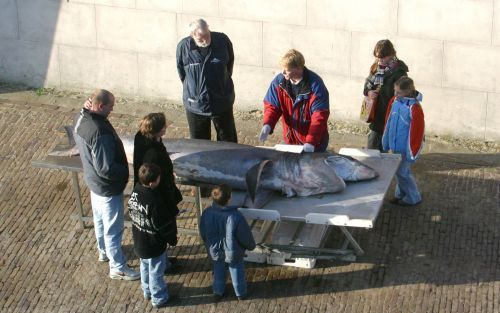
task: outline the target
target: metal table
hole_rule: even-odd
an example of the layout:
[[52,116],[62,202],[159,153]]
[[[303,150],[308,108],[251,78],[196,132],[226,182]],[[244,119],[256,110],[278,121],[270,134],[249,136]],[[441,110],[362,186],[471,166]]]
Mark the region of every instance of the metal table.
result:
[[[353,261],[364,252],[348,228],[372,228],[382,206],[384,198],[400,162],[400,156],[391,154],[381,154],[374,150],[352,149],[341,149],[339,152],[353,157],[372,167],[379,173],[379,177],[371,181],[350,183],[345,190],[339,193],[316,196],[287,198],[277,194],[261,209],[243,208],[239,209],[249,221],[258,246],[255,250],[247,253],[247,261],[313,268],[317,259],[336,259]],[[86,222],[92,222],[92,218],[85,215],[82,203],[78,177],[78,173],[83,171],[80,156],[63,157],[59,156],[48,156],[43,159],[32,161],[32,166],[65,171],[70,173],[76,205],[79,212],[75,217],[83,228]],[[323,249],[324,242],[333,227],[338,227],[346,238],[339,249]],[[196,186],[195,197],[184,197],[186,201],[195,201],[197,219],[201,216],[203,205],[199,185],[196,181],[178,180],[179,184]],[[246,192],[234,191],[232,197],[232,204],[241,206],[246,196]],[[198,230],[179,228],[179,233],[198,235]],[[58,146],[55,150],[65,150],[64,146]],[[130,227],[130,221],[125,225]]]
[[[375,222],[382,206],[387,191],[401,161],[400,156],[392,154],[381,154],[377,151],[360,149],[341,149],[340,154],[349,155],[371,167],[379,173],[379,177],[370,181],[349,183],[344,191],[334,194],[328,194],[316,196],[287,198],[280,195],[274,195],[270,201],[260,209],[239,209],[251,221],[255,238],[260,241],[259,248],[247,254],[247,260],[252,261],[296,266],[309,268],[314,267],[315,260],[324,258],[354,261],[357,256],[364,254],[363,250],[349,230],[359,228],[369,229],[374,227]],[[323,249],[324,242],[332,227],[338,227],[346,239],[338,249]],[[234,192],[232,198],[233,204],[243,203],[246,194],[242,192]],[[256,224],[255,220],[262,221]]]

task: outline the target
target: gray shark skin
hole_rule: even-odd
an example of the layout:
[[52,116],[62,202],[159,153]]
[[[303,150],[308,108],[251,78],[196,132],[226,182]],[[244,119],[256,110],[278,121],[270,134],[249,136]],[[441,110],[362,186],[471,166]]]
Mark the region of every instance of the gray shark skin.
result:
[[[345,182],[361,181],[375,178],[379,175],[371,168],[352,158],[331,153],[305,153],[299,154],[233,143],[191,139],[162,139],[173,162],[175,174],[182,178],[209,184],[227,184],[236,189],[247,190],[253,199],[258,189],[279,191],[289,197],[294,196],[308,196],[318,194],[341,192],[346,186]],[[122,136],[122,140],[126,151],[128,160],[133,160],[133,138]]]
[[[319,194],[339,192],[346,188],[346,182],[352,182],[370,180],[376,178],[378,174],[375,170],[350,157],[327,152],[323,153],[303,153],[299,154],[235,143],[192,139],[162,139],[172,161],[176,176],[193,181],[208,184],[227,184],[233,188],[248,191],[253,202],[257,192],[272,191],[278,191],[290,197],[297,195],[302,197]],[[50,155],[61,156],[72,156],[78,154],[74,141],[71,127],[65,127],[70,147],[64,151],[54,151]],[[133,163],[134,138],[130,136],[120,136],[124,146],[128,162]]]

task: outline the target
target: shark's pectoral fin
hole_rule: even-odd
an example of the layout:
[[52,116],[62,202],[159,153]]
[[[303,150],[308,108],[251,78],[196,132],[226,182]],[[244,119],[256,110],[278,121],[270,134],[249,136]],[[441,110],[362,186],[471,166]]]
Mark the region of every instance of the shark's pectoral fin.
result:
[[271,164],[273,162],[270,160],[264,160],[249,169],[246,174],[246,183],[248,192],[252,201],[254,202],[257,189],[259,187],[261,174],[266,166]]
[[265,189],[259,188],[257,191],[256,195],[254,200],[250,199],[250,196],[247,194],[244,199],[242,206],[247,208],[251,208],[260,209],[270,201],[275,192],[274,190]]

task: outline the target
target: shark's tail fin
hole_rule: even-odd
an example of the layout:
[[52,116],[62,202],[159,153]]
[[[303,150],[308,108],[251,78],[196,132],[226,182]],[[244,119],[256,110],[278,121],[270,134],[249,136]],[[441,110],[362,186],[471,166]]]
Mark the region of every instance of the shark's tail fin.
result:
[[71,126],[65,125],[67,126],[63,126],[63,128],[67,136],[68,142],[68,144],[61,144],[56,146],[52,151],[48,153],[48,155],[53,156],[74,156],[79,154],[78,148],[76,147],[76,143],[74,139],[73,133],[73,129]]
[[64,129],[67,135],[68,140],[68,144],[72,146],[76,145],[73,134],[73,127],[65,124]]

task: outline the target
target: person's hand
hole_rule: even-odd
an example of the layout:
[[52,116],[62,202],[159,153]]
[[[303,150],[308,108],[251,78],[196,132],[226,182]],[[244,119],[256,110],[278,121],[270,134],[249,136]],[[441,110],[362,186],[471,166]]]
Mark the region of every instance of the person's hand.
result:
[[378,91],[374,90],[370,90],[369,92],[368,90],[368,97],[373,100],[375,100],[378,96],[379,92],[378,94]]
[[264,142],[268,139],[267,138],[271,131],[271,127],[269,125],[265,124],[262,128],[262,129],[259,136],[259,141],[263,143]]
[[88,98],[85,102],[83,106],[84,106],[85,109],[90,110],[92,107],[92,102],[91,98]]
[[306,152],[314,152],[314,145],[307,143],[306,142],[303,146],[303,151]]

